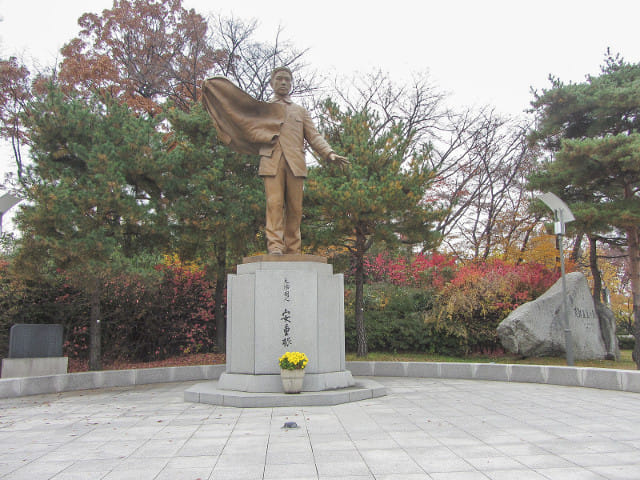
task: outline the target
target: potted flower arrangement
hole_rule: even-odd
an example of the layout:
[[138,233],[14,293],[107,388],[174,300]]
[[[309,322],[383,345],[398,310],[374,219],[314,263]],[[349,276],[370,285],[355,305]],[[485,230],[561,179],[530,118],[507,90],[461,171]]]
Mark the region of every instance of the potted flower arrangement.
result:
[[308,362],[307,356],[301,352],[287,352],[279,358],[279,363],[281,371],[281,377],[285,393],[301,393],[304,377],[304,370]]

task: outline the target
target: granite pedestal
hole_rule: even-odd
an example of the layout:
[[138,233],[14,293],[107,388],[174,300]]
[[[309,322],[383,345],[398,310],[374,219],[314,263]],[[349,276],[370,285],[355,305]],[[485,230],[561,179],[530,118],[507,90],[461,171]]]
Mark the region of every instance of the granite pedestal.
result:
[[219,379],[218,388],[245,392],[282,393],[278,358],[287,351],[304,352],[309,359],[302,391],[322,391],[349,387],[355,385],[351,373],[345,369],[344,314],[343,275],[335,273],[324,257],[308,255],[265,255],[257,257],[250,257],[237,267],[237,274],[228,276],[227,347],[227,370]]

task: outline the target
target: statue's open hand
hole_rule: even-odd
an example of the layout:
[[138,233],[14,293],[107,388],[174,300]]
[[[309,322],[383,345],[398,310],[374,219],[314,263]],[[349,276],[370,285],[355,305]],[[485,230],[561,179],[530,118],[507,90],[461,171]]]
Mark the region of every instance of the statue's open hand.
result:
[[342,167],[349,165],[350,165],[350,163],[346,157],[338,155],[333,152],[329,154],[328,159],[329,162],[339,166]]

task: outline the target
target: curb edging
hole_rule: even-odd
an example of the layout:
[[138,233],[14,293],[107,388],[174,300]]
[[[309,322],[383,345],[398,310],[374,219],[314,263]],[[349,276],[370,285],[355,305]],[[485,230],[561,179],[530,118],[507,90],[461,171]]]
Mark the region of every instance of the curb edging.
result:
[[[369,362],[351,361],[346,363],[346,368],[351,371],[353,376],[366,377],[402,377],[497,381],[544,384],[581,387],[640,393],[640,371],[596,368],[508,364],[435,362]],[[217,380],[226,369],[226,365],[210,365],[87,372],[35,377],[28,377],[0,379],[0,398],[11,398],[33,395],[114,387],[124,387],[157,383],[165,383],[204,380]]]
[[546,384],[566,386],[573,386],[640,393],[640,371],[597,368],[553,366],[509,364],[462,363],[436,362],[366,362],[352,361],[346,363],[346,368],[350,370],[354,376],[378,376],[480,380]]
[[217,380],[226,369],[226,365],[209,365],[121,370],[110,370],[91,372],[84,372],[34,377],[24,377],[0,379],[0,398],[11,398],[32,395],[56,393],[71,391],[116,387],[124,387],[157,383],[182,382],[200,380]]

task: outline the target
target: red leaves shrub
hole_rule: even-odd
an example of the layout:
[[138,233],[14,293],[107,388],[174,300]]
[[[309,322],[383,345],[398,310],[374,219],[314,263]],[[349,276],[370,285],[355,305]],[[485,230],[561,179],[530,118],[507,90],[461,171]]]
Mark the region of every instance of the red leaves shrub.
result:
[[455,269],[455,258],[436,253],[429,256],[420,253],[409,259],[401,256],[393,257],[387,254],[380,253],[374,257],[369,256],[364,259],[365,273],[368,280],[374,282],[386,282],[398,286],[420,287],[420,286],[441,288],[452,276]]
[[512,264],[499,260],[492,260],[483,262],[472,262],[462,266],[456,273],[454,278],[439,292],[437,307],[426,314],[426,323],[434,334],[448,337],[446,343],[459,351],[455,353],[490,352],[501,350],[500,344],[497,334],[497,326],[516,307],[526,302],[533,300],[550,288],[560,275],[539,264]]
[[513,309],[522,304],[538,297],[552,286],[559,277],[559,273],[555,272],[540,264],[530,263],[513,264],[497,259],[483,262],[470,262],[459,269],[451,282],[451,287],[461,289],[470,288],[478,282],[486,282],[491,298],[496,298],[495,306]]
[[[176,265],[159,265],[154,276],[126,274],[111,279],[105,283],[102,298],[102,343],[103,355],[106,360],[152,361],[189,353],[205,353],[213,350],[215,331],[213,287],[202,272]],[[88,354],[88,317],[75,318],[74,325],[67,329],[67,339],[64,353],[72,358],[86,358]],[[62,304],[75,297],[60,297]]]
[[[464,355],[475,352],[496,353],[502,351],[496,330],[499,323],[516,307],[541,295],[558,279],[559,273],[538,264],[530,263],[514,264],[499,260],[477,261],[460,264],[453,258],[438,254],[430,256],[419,254],[412,257],[395,257],[385,254],[379,254],[365,259],[365,272],[368,283],[372,285],[387,285],[396,289],[365,289],[365,292],[386,292],[378,302],[365,301],[368,342],[372,350],[377,348],[410,351],[418,345],[422,349],[441,354]],[[422,306],[419,302],[390,300],[407,296],[412,289],[421,289],[431,300]],[[348,348],[352,327],[347,307],[346,334]],[[347,306],[351,299],[350,290],[345,288],[345,299]],[[424,321],[413,321],[416,315],[420,315]],[[397,332],[400,327],[404,331],[400,337]]]
[[[214,306],[214,286],[206,279],[203,270],[171,264],[158,266],[151,274],[123,274],[109,279],[102,284],[101,307],[102,352],[105,361],[154,361],[189,353],[207,353],[213,351],[215,335]],[[9,342],[9,330],[15,323],[55,323],[64,325],[64,354],[72,359],[87,359],[89,350],[89,307],[86,297],[68,281],[63,271],[35,282],[22,278],[12,273],[7,262],[0,258],[0,304],[3,314],[0,318],[0,355],[6,356]]]

